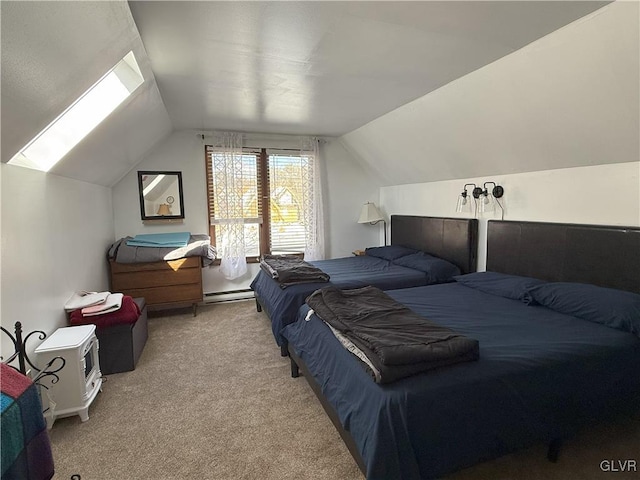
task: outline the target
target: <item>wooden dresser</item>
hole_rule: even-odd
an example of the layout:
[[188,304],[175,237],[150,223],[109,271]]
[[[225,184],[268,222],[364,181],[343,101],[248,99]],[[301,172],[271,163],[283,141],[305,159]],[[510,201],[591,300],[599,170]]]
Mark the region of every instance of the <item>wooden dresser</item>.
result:
[[193,314],[196,315],[197,304],[203,300],[203,294],[201,264],[201,257],[195,256],[176,260],[144,263],[117,263],[110,259],[110,288],[112,292],[120,292],[133,297],[144,297],[147,305],[150,309],[172,308],[191,304],[193,308]]

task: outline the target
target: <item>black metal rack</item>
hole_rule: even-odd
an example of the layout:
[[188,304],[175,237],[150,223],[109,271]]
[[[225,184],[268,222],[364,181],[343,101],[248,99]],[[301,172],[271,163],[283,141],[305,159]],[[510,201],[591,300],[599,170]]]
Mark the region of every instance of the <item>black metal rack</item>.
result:
[[[43,369],[36,367],[29,358],[26,352],[26,345],[31,336],[37,334],[40,340],[44,340],[47,336],[45,332],[37,330],[32,331],[23,338],[22,323],[17,321],[14,327],[14,335],[2,326],[0,328],[11,340],[14,346],[14,353],[6,359],[0,357],[1,361],[25,375],[27,374],[27,364],[38,373],[31,379],[34,383],[48,390],[48,387],[39,381],[44,378],[52,376],[51,383],[57,383],[59,380],[58,372],[64,368],[66,361],[63,357],[57,356],[50,360]],[[17,359],[18,361],[18,367],[9,364]]]

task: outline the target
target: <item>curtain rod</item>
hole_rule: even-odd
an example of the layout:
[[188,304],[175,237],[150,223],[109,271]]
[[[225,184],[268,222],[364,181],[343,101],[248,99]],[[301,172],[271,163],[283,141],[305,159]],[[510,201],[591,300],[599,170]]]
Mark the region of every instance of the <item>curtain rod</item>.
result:
[[[300,152],[302,148],[288,148],[270,147],[250,146],[244,146],[241,148],[246,149],[263,149],[270,150],[285,151]],[[210,145],[208,146],[212,146],[214,145]]]
[[[277,134],[255,134],[238,132],[245,136],[260,136],[259,139],[268,141],[281,140],[290,140],[301,139],[307,137],[315,138],[319,143],[329,143],[329,138],[320,136],[310,135],[299,135]],[[216,135],[211,132],[197,132],[196,135],[202,139],[214,137]],[[249,139],[249,141],[257,141],[254,139]],[[267,137],[272,136],[272,139]]]

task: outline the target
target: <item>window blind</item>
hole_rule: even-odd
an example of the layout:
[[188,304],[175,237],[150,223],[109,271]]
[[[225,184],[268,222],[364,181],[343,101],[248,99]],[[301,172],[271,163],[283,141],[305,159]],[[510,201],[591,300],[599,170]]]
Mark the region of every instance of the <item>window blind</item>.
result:
[[305,249],[305,238],[304,191],[307,187],[305,182],[308,177],[306,162],[298,154],[268,150],[268,155],[270,198],[270,226],[271,250],[273,254],[296,253],[303,253]]
[[[213,244],[222,244],[226,227],[231,222],[243,221],[244,225],[246,256],[251,257],[266,253],[279,254],[296,254],[305,252],[306,234],[305,194],[311,177],[308,158],[301,157],[298,151],[245,148],[240,161],[225,162],[223,158],[218,158],[212,146],[208,145],[205,147],[208,207],[210,222],[210,234]],[[216,177],[225,178],[221,171],[225,168],[235,168],[241,170],[234,175],[241,178],[240,182],[234,185],[226,185]],[[230,208],[225,202],[241,197],[241,210]],[[230,211],[242,211],[241,218],[225,218],[224,213]],[[240,189],[243,195],[229,195],[230,189]]]

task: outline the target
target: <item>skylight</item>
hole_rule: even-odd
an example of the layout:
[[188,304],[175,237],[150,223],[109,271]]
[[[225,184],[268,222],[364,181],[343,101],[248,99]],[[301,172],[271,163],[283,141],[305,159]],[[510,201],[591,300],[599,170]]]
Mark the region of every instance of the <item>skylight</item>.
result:
[[48,171],[126,99],[144,81],[133,52],[129,52],[122,60],[41,132],[7,163],[44,171]]
[[143,197],[147,197],[154,188],[164,179],[165,175],[161,174],[158,174],[148,186],[143,189]]

